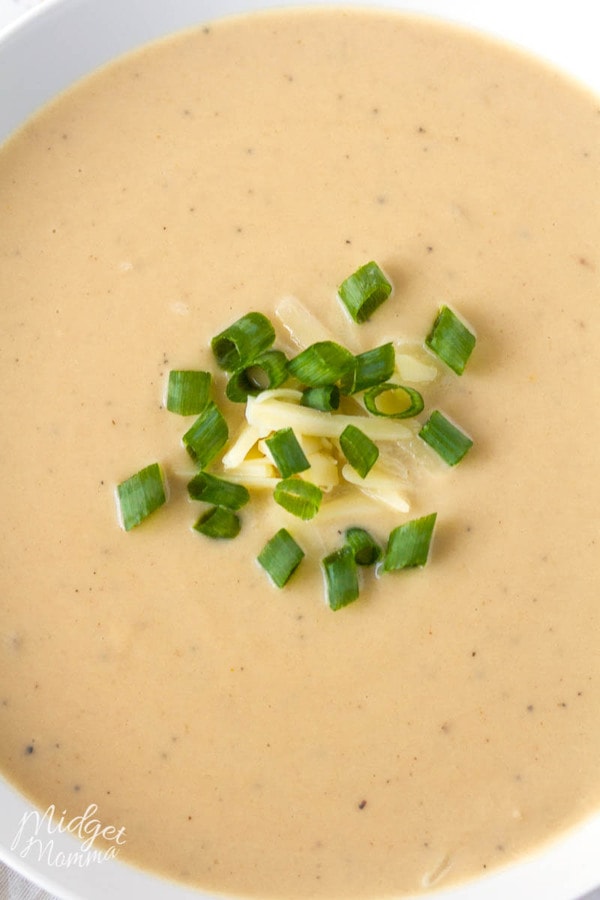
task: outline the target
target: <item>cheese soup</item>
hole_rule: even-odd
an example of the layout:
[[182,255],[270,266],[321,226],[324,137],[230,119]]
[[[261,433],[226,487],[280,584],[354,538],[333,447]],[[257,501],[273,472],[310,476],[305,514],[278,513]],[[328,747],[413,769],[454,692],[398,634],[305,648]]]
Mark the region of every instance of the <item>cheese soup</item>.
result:
[[[0,151],[0,353],[2,442],[0,762],[4,774],[37,806],[77,816],[96,803],[100,821],[125,829],[120,859],[206,890],[264,898],[379,898],[476,878],[531,852],[600,807],[600,703],[598,507],[600,112],[598,100],[535,60],[468,31],[392,13],[313,8],[227,19],[157,43],[99,70],[32,118]],[[211,540],[192,529],[200,508],[185,495],[193,467],[180,441],[191,421],[164,409],[164,386],[170,369],[216,370],[209,341],[250,309],[273,320],[281,348],[294,346],[276,311],[291,296],[353,354],[389,341],[422,343],[441,304],[456,308],[477,333],[477,345],[462,377],[445,370],[422,394],[473,437],[473,447],[457,467],[397,447],[399,481],[411,507],[408,514],[366,498],[321,522],[293,520],[263,489],[254,491],[236,540]],[[325,603],[319,559],[336,548],[347,525],[364,525],[381,541],[398,523],[434,512],[438,520],[426,567],[365,577],[358,602],[334,613]],[[114,485],[156,460],[170,485],[168,503],[128,534],[118,526]],[[366,261],[377,260],[395,287],[391,298],[362,326],[349,321],[335,293],[342,280]],[[283,591],[274,587],[255,559],[268,538],[284,525],[307,555]],[[224,375],[215,374],[214,397],[236,430],[244,408],[224,399]]]

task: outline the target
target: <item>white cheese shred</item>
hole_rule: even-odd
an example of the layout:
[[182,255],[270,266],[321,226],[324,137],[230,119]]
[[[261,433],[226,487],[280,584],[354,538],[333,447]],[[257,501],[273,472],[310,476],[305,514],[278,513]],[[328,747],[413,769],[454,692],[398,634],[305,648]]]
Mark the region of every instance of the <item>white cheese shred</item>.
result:
[[294,296],[286,296],[280,301],[275,310],[275,314],[295,345],[302,350],[314,343],[324,341],[335,341],[335,339],[326,327]]
[[396,510],[404,513],[410,511],[410,504],[404,494],[398,488],[398,479],[392,474],[374,466],[365,478],[361,478],[350,465],[346,464],[342,469],[342,477],[348,482],[359,488],[362,492],[376,500]]
[[338,438],[349,424],[355,425],[374,441],[400,441],[408,439],[412,436],[412,430],[396,419],[337,414],[320,411],[275,397],[265,397],[269,392],[264,392],[256,398],[249,397],[247,402],[246,417],[249,424],[261,430],[266,429],[275,431],[285,427],[292,427],[296,433],[327,438]]
[[410,353],[396,353],[396,368],[395,375],[400,383],[425,384],[433,382],[438,376],[438,370],[435,365],[424,362],[420,360]]
[[[359,428],[374,441],[389,445],[401,442],[409,445],[414,436],[414,427],[395,419],[365,414],[359,404],[357,415],[326,412],[302,406],[302,392],[287,387],[263,391],[255,397],[249,395],[246,405],[246,420],[221,461],[225,478],[251,488],[273,490],[281,478],[266,442],[269,435],[282,428],[292,428],[310,464],[310,468],[297,474],[319,487],[326,494],[339,487],[347,489],[324,502],[319,513],[319,521],[326,525],[339,517],[353,520],[357,517],[374,518],[382,504],[402,513],[409,512],[410,506],[402,479],[379,459],[364,479],[349,464],[345,464],[338,440],[349,423]],[[399,355],[402,380],[414,382],[433,380],[438,373],[435,367],[405,352]],[[304,309],[291,297],[284,306],[285,311]],[[312,340],[317,332],[311,323],[308,329]]]
[[244,425],[241,430],[236,439],[222,458],[222,466],[227,470],[238,467],[246,458],[254,446],[263,436],[262,432],[254,426],[250,425]]

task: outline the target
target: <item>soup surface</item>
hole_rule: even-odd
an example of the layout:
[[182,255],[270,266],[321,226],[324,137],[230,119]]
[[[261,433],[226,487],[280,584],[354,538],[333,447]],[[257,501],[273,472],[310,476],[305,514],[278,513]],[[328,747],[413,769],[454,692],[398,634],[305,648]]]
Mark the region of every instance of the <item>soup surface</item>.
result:
[[[599,102],[555,73],[493,42],[437,24],[389,14],[312,10],[231,19],[160,43],[96,73],[31,120],[0,152],[0,353],[2,442],[0,760],[5,774],[37,804],[76,816],[96,803],[100,820],[126,829],[121,858],[208,889],[266,897],[381,897],[457,881],[509,863],[600,806],[600,713],[598,481],[600,122]],[[463,377],[445,376],[432,388],[434,401],[474,437],[474,448],[455,469],[429,463],[411,466],[410,516],[439,513],[428,566],[371,580],[357,603],[335,613],[325,606],[318,557],[334,548],[345,522],[296,524],[263,493],[242,513],[243,529],[236,541],[211,541],[190,529],[199,512],[185,497],[190,464],[179,441],[189,422],[163,409],[164,382],[169,368],[214,368],[209,339],[249,309],[272,315],[283,296],[295,296],[353,352],[403,337],[421,341],[442,302],[455,306],[477,330],[478,344]],[[170,503],[129,534],[117,527],[113,485],[157,459],[170,481]],[[395,285],[393,297],[363,326],[351,324],[336,299],[336,287],[370,258],[379,261]],[[276,590],[254,560],[266,539],[283,523],[312,551],[284,591]],[[408,516],[377,506],[367,524],[381,538]]]

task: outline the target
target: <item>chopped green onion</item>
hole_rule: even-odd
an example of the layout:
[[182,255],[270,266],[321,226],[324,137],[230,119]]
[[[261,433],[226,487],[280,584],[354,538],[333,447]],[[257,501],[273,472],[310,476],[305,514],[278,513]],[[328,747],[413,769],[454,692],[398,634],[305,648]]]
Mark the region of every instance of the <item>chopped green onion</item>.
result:
[[188,484],[188,492],[191,499],[205,502],[235,510],[241,509],[251,498],[248,491],[244,485],[231,482],[206,472],[199,472]]
[[166,405],[169,411],[182,415],[196,415],[202,412],[209,401],[212,378],[211,373],[204,371],[182,370],[171,370],[169,374]]
[[245,402],[249,395],[256,396],[264,390],[274,389],[283,384],[288,377],[287,364],[287,358],[281,350],[268,350],[260,355],[247,366],[233,373],[227,383],[226,390],[227,397],[234,402]]
[[256,559],[267,573],[278,588],[283,588],[304,557],[304,552],[285,528],[281,528],[267,543]]
[[453,466],[460,462],[473,444],[473,440],[470,438],[440,412],[436,410],[430,416],[428,420],[419,431],[419,435],[448,465]]
[[237,371],[251,364],[259,355],[269,348],[275,339],[275,331],[269,319],[261,313],[249,312],[211,340],[211,346],[219,367],[227,371]]
[[310,468],[310,464],[291,427],[278,430],[270,437],[265,440],[276,466],[284,479]]
[[358,269],[343,282],[338,290],[339,295],[353,320],[359,324],[365,322],[390,295],[392,290],[392,286],[376,262],[371,261]]
[[387,572],[413,567],[424,566],[427,561],[433,531],[437,515],[435,512],[427,516],[413,520],[395,528],[390,534],[383,564],[383,568]]
[[214,506],[204,513],[193,526],[195,530],[204,535],[216,539],[232,539],[238,535],[241,527],[239,517],[232,510],[219,506]]
[[393,375],[395,368],[395,354],[394,345],[390,342],[372,349],[360,354],[355,357],[355,369],[342,380],[341,388],[345,394],[354,394],[385,382]]
[[222,448],[228,439],[228,426],[222,414],[214,402],[210,401],[196,421],[184,435],[182,439],[188,453],[200,468],[205,468]]
[[348,528],[345,534],[346,543],[351,547],[356,564],[360,566],[369,566],[374,564],[379,561],[382,555],[382,550],[380,546],[374,539],[365,529],[358,527]]
[[476,342],[476,337],[467,326],[449,307],[443,305],[439,310],[431,330],[424,343],[447,365],[458,375],[462,374]]
[[289,373],[296,378],[306,386],[313,387],[328,386],[334,384],[348,375],[354,367],[354,356],[345,348],[333,341],[321,341],[311,345],[291,360],[288,364]]
[[277,503],[292,514],[304,520],[312,519],[318,512],[322,499],[322,491],[318,486],[296,477],[289,477],[277,483],[274,492],[274,498]]
[[[410,418],[419,414],[424,408],[423,396],[415,389],[402,385],[386,382],[370,389],[364,396],[364,404],[368,411],[377,416],[400,419]],[[379,398],[386,394],[390,395],[385,398],[388,408],[383,407]]]
[[307,407],[326,412],[334,411],[339,408],[340,400],[340,389],[335,385],[325,385],[320,387],[307,388],[302,392],[301,404]]
[[166,497],[161,468],[158,463],[153,463],[139,471],[121,483],[117,487],[117,494],[121,520],[124,530],[128,531],[139,524],[154,511],[166,502]]
[[344,430],[339,438],[342,451],[350,464],[358,473],[364,479],[379,457],[379,450],[376,444],[356,426],[349,424]]
[[353,551],[350,546],[346,545],[327,556],[322,560],[322,564],[325,580],[327,602],[330,608],[334,611],[346,606],[356,600],[359,595],[359,584],[358,573]]

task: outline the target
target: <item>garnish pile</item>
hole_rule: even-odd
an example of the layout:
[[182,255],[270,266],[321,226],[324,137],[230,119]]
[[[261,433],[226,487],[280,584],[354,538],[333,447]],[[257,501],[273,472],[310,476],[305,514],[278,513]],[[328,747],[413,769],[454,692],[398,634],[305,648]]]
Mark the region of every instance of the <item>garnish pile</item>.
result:
[[[360,491],[406,514],[410,505],[397,489],[395,474],[380,461],[380,444],[400,442],[416,435],[451,467],[461,461],[474,442],[439,410],[434,410],[417,430],[409,425],[426,407],[420,391],[401,382],[426,383],[436,377],[438,369],[409,354],[402,354],[401,366],[392,341],[356,355],[327,336],[308,345],[292,358],[274,347],[276,336],[272,322],[260,312],[249,312],[212,339],[211,346],[216,365],[227,374],[226,395],[230,401],[246,405],[244,425],[233,441],[225,415],[212,397],[213,375],[206,371],[174,370],[169,373],[166,406],[172,413],[197,417],[181,441],[199,471],[188,483],[189,497],[206,505],[193,528],[210,539],[234,539],[243,525],[239,511],[249,503],[252,490],[271,490],[274,502],[293,517],[310,521],[332,502],[328,497],[340,486]],[[401,524],[392,530],[383,548],[364,527],[346,522],[343,544],[321,560],[327,604],[335,611],[359,598],[359,567],[373,567],[383,573],[426,565],[437,514],[433,513]],[[152,463],[116,487],[121,526],[128,532],[166,502],[165,479],[159,463]],[[476,342],[472,329],[448,306],[441,306],[424,344],[430,355],[461,376]],[[392,293],[392,285],[377,263],[371,261],[349,276],[339,287],[338,296],[354,323],[366,322]],[[276,587],[283,588],[300,565],[306,553],[285,526],[280,528],[268,541],[256,559]],[[313,333],[322,333],[322,326],[305,310],[289,301],[279,317],[300,318]],[[338,513],[352,521],[353,497],[349,497]]]

